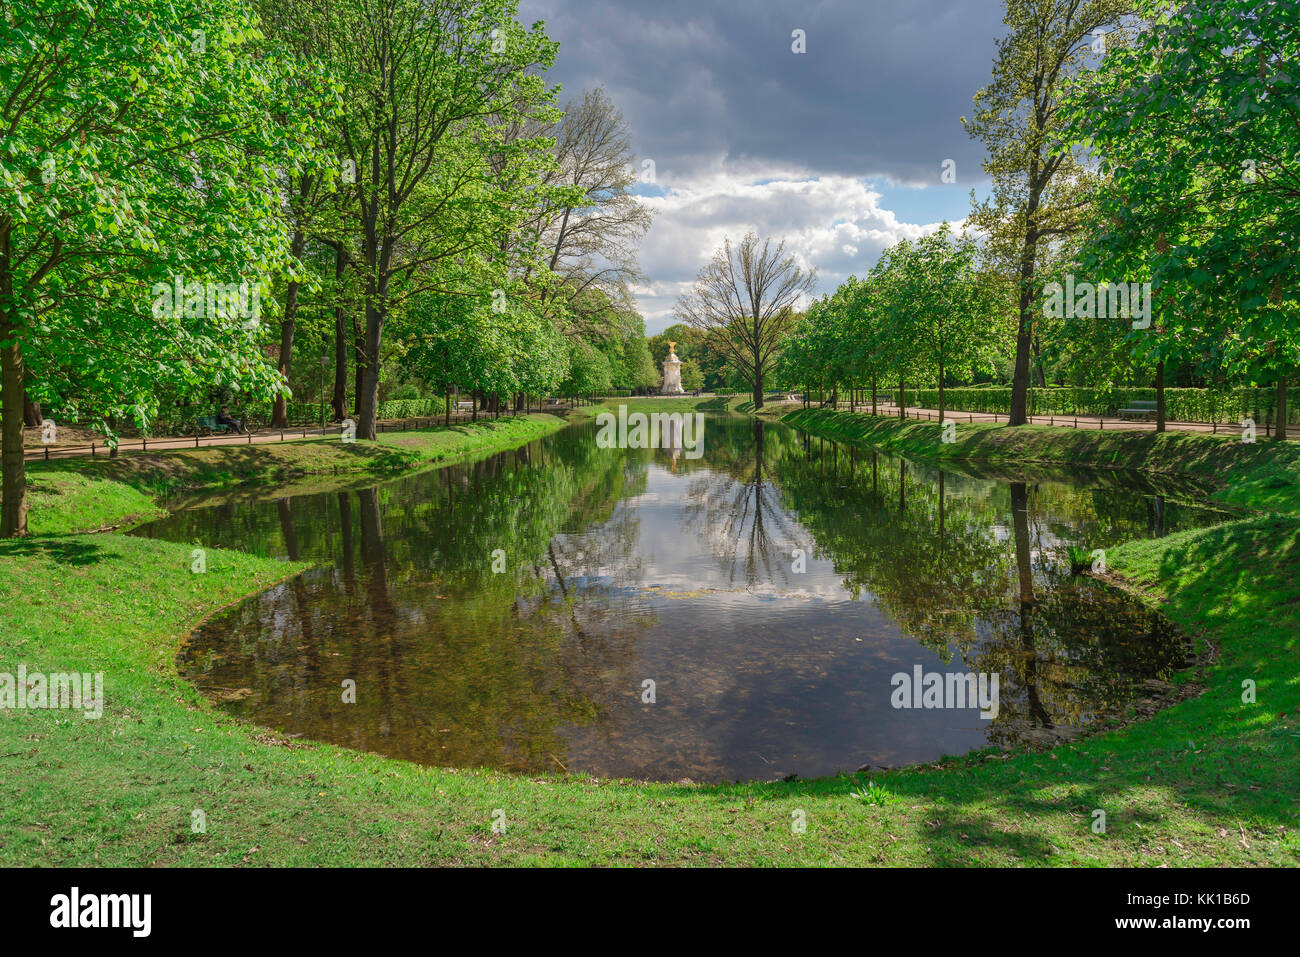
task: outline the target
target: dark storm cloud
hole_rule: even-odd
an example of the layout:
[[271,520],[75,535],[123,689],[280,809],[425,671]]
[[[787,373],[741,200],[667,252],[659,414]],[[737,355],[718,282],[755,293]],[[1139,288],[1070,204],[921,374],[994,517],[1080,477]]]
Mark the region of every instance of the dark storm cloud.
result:
[[[854,176],[885,176],[908,183],[936,183],[943,159],[954,158],[961,181],[977,179],[981,149],[965,135],[958,118],[970,114],[972,94],[988,80],[996,36],[1003,33],[1001,4],[987,0],[897,0],[893,2],[836,0],[812,4],[758,0],[713,3],[702,0],[614,3],[593,0],[524,0],[521,20],[545,19],[548,33],[562,44],[552,76],[566,87],[561,99],[602,84],[627,115],[639,154],[654,158],[661,178],[692,177],[722,159],[730,168],[788,167]],[[807,53],[791,52],[794,29],[805,30]]]
[[[638,158],[654,160],[655,184],[643,190],[656,221],[640,246],[639,261],[647,280],[632,289],[651,333],[673,322],[673,305],[724,238],[738,239],[751,230],[785,243],[802,265],[819,271],[817,294],[831,291],[851,273],[864,273],[888,245],[933,230],[941,220],[959,221],[968,213],[970,188],[982,191],[981,147],[966,135],[959,118],[971,112],[972,96],[989,78],[996,37],[1002,35],[1001,4],[992,0],[791,3],[766,0],[727,2],[696,0],[609,3],[596,0],[524,0],[521,21],[546,20],[547,33],[562,45],[550,79],[563,85],[561,103],[601,85],[625,115]],[[943,163],[956,162],[956,184],[941,183]],[[794,30],[804,30],[806,53],[792,52]]]

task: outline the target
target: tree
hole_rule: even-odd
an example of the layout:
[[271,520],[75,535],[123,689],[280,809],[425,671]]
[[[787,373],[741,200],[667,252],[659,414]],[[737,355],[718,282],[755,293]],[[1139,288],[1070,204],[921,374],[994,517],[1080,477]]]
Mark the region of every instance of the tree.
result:
[[[318,289],[322,283],[304,275],[304,252],[309,241],[324,241],[335,249],[334,286],[340,285],[346,261],[341,233],[337,185],[340,169],[333,157],[324,151],[306,158],[297,169],[286,170],[281,182],[281,204],[290,239],[289,251],[294,267],[286,278],[285,301],[280,320],[278,371],[287,379],[290,373],[297,326],[300,293],[305,282]],[[308,4],[285,4],[278,0],[259,0],[257,5],[265,31],[286,49],[291,51],[299,68],[295,73],[295,106],[325,120],[335,120],[339,107],[337,92],[333,87],[327,65],[316,58],[322,8]],[[276,428],[287,428],[287,388],[275,394],[270,425]],[[341,413],[338,381],[346,376],[346,352],[342,352],[344,367],[341,377],[336,368],[335,413]],[[336,312],[336,329],[342,318]]]
[[338,133],[349,173],[355,172],[353,213],[359,238],[356,254],[365,300],[362,389],[358,404],[358,437],[375,439],[381,350],[388,321],[410,299],[431,291],[449,292],[438,285],[442,263],[500,256],[502,240],[528,218],[530,180],[505,180],[492,165],[503,153],[517,158],[544,151],[548,144],[536,136],[505,142],[513,125],[553,120],[553,92],[536,72],[552,64],[556,47],[539,24],[527,30],[514,21],[517,0],[346,0],[338,5],[325,42],[353,94]]
[[917,294],[911,280],[911,260],[913,253],[910,245],[904,241],[886,249],[871,269],[867,280],[865,313],[873,320],[868,345],[880,369],[896,377],[899,384],[898,415],[901,420],[906,416],[906,384],[926,372],[924,362],[899,313],[913,307]]
[[785,250],[784,241],[773,247],[770,239],[761,240],[751,232],[735,248],[728,239],[699,274],[690,293],[680,298],[675,312],[684,322],[706,334],[712,334],[732,365],[750,385],[756,410],[763,407],[764,376],[770,371],[779,343],[793,320],[795,304],[815,285],[815,270],[805,272]]
[[560,389],[568,395],[600,395],[609,392],[612,387],[613,377],[608,358],[584,340],[570,337],[568,341],[569,371]]
[[946,221],[938,231],[912,242],[905,240],[888,250],[886,287],[890,289],[881,336],[896,343],[896,350],[906,353],[920,375],[938,382],[939,421],[943,422],[945,410],[944,385],[949,376],[968,382],[977,372],[990,371],[1004,332],[999,326],[994,284],[977,270],[977,248],[969,236],[953,237]]
[[846,283],[832,294],[820,297],[812,303],[806,313],[794,321],[782,341],[776,365],[777,380],[784,386],[815,386],[822,391],[830,390],[832,405],[837,401],[839,386],[852,384],[852,352],[847,341],[851,334],[848,325],[847,306],[850,284]]
[[1133,4],[1128,0],[1008,0],[1004,22],[1011,32],[999,42],[991,83],[976,95],[974,118],[962,120],[969,134],[984,142],[988,154],[982,168],[992,177],[992,196],[981,203],[973,199],[969,225],[987,236],[990,252],[1009,276],[1013,276],[1018,297],[1018,314],[1010,425],[1027,423],[1027,402],[1039,288],[1038,273],[1052,243],[1077,231],[1081,209],[1079,190],[1083,166],[1075,152],[1062,146],[1060,98],[1067,79],[1082,67],[1099,32],[1116,25]]
[[26,533],[26,487],[23,454],[23,405],[29,373],[49,408],[66,408],[74,398],[110,433],[109,418],[126,413],[146,421],[156,404],[152,391],[160,384],[180,390],[229,386],[272,390],[283,382],[258,356],[255,338],[263,290],[288,264],[275,197],[279,170],[293,169],[316,145],[310,120],[292,106],[292,61],[263,44],[252,15],[234,0],[101,0],[93,6],[56,0],[22,0],[9,6],[0,61],[0,128],[6,132],[0,154],[0,365],[3,371],[3,497],[0,536]]
[[703,374],[697,361],[693,359],[683,361],[681,369],[681,383],[684,390],[695,392],[702,389],[704,385]]
[[[659,383],[662,377],[661,369],[670,349],[669,342],[674,343],[675,354],[685,363],[692,359],[699,360],[703,358],[705,337],[698,330],[680,323],[669,325],[663,332],[647,338],[647,344],[655,374],[655,384]],[[700,364],[701,375],[705,372]]]
[[629,388],[635,391],[656,388],[660,382],[660,374],[653,361],[644,332],[644,321],[638,313],[633,312],[625,317],[625,333],[622,346],[624,366],[627,370],[627,383]]
[[[584,93],[581,100],[567,103],[562,119],[539,130],[554,139],[555,166],[541,177],[543,185],[569,187],[567,191],[544,197],[531,230],[546,254],[546,268],[560,278],[553,293],[571,305],[589,290],[601,290],[611,302],[626,298],[626,285],[639,277],[635,248],[651,224],[653,214],[630,190],[636,181],[635,156],[631,149],[626,121],[602,88]],[[570,308],[579,328],[590,329],[584,309]],[[552,293],[544,289],[542,299]]]
[[842,288],[847,299],[846,310],[855,379],[863,383],[870,382],[872,415],[876,415],[878,410],[878,383],[893,371],[891,367],[892,358],[885,342],[887,329],[885,320],[889,309],[889,301],[879,277],[884,268],[879,262],[866,279],[861,281],[852,276]]
[[1300,283],[1295,270],[1295,250],[1300,237],[1300,156],[1296,150],[1296,126],[1300,113],[1300,80],[1293,66],[1300,55],[1300,12],[1295,5],[1251,0],[1197,0],[1169,10],[1150,2],[1142,5],[1144,25],[1130,45],[1110,51],[1095,73],[1078,77],[1068,104],[1068,136],[1096,153],[1104,180],[1098,192],[1097,226],[1086,242],[1082,258],[1091,267],[1114,275],[1140,262],[1149,273],[1160,326],[1127,334],[1135,350],[1159,362],[1195,362],[1208,372],[1276,383],[1278,439],[1286,438],[1286,381],[1300,360]]

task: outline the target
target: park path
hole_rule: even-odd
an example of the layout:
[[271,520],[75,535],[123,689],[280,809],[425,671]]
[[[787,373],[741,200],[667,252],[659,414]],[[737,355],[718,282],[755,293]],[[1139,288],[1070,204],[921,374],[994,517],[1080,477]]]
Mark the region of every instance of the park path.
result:
[[[1148,421],[1092,416],[1029,416],[1030,424],[1104,431],[1124,430],[1155,432],[1156,426],[1154,420]],[[1239,424],[1227,423],[1178,422],[1166,421],[1166,430],[1240,436],[1242,430]],[[1007,423],[1007,414],[957,411],[949,410],[945,414],[946,418],[957,423]],[[939,410],[907,406],[906,418],[939,422]],[[880,414],[898,416],[898,407],[893,404],[881,402],[877,407]],[[1266,425],[1257,426],[1259,435],[1266,437],[1271,433],[1271,427]],[[870,404],[858,405],[857,411],[870,411]],[[848,410],[848,404],[842,401],[838,407],[842,410]],[[791,408],[802,407],[797,403],[788,403]]]
[[[233,445],[260,445],[318,437],[340,435],[340,426],[336,424],[325,428],[298,426],[282,430],[266,428],[241,435],[167,436],[124,439],[118,446],[119,454],[136,453]],[[109,455],[109,446],[100,441],[65,445],[55,444],[30,447],[24,451],[27,462],[83,457],[103,457]],[[381,420],[377,425],[379,432],[384,433],[419,430],[443,425],[444,416]],[[472,414],[467,412],[452,413],[451,423],[455,425],[473,421]],[[531,412],[554,412],[567,410],[568,405],[533,408]],[[480,413],[479,420],[486,420],[495,417],[488,413]]]
[[[119,444],[119,453],[148,452],[229,445],[258,445],[339,434],[339,425],[324,428],[298,427],[283,430],[265,429],[243,435],[179,436],[124,440]],[[1155,421],[1124,420],[1110,416],[1030,416],[1030,424],[1103,431],[1125,430],[1155,432]],[[100,442],[91,444],[38,446],[27,449],[25,455],[28,461],[105,456],[110,449]],[[1167,430],[1212,434],[1241,435],[1241,427],[1236,424],[1168,421]],[[382,420],[377,426],[382,433],[413,430],[442,425],[443,416]],[[975,412],[947,411],[947,418],[957,423],[1007,422],[1007,415]],[[939,410],[908,406],[905,417],[920,420],[939,421]],[[880,402],[877,407],[880,414],[898,416],[898,410],[894,404]],[[471,413],[457,412],[450,417],[453,425],[471,421]],[[802,407],[800,402],[783,402],[773,404],[794,409]],[[531,410],[549,412],[564,411],[567,405]],[[1266,424],[1259,433],[1267,438],[1271,430]],[[858,411],[869,411],[869,406],[858,406]],[[839,408],[847,411],[848,404],[841,402]],[[480,418],[487,419],[493,416],[483,413]]]

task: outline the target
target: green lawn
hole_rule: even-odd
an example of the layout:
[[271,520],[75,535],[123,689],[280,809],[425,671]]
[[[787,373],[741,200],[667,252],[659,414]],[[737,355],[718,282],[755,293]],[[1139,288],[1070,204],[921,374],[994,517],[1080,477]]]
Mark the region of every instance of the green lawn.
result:
[[[1273,513],[1116,548],[1107,561],[1136,590],[1217,651],[1197,680],[1205,690],[1149,719],[1036,754],[983,753],[903,771],[772,784],[693,786],[428,768],[246,727],[213,708],[175,671],[175,655],[186,634],[205,616],[296,571],[296,565],[209,549],[205,576],[189,572],[189,546],[107,533],[45,536],[0,545],[0,669],[104,671],[107,705],[98,722],[69,711],[0,711],[0,865],[609,864],[1159,865],[1300,863],[1296,825],[1300,775],[1300,648],[1300,518]],[[1008,455],[1032,453],[1042,429],[1011,441],[987,437]],[[1094,809],[1107,813],[1106,834],[1091,833]],[[1289,458],[1277,452],[1267,467],[1289,475]],[[206,834],[190,830],[193,810],[206,814]],[[1256,681],[1257,703],[1243,704],[1241,686]],[[505,834],[491,831],[496,808],[505,813]],[[1050,454],[1063,454],[1052,433],[1043,437]],[[807,832],[792,833],[791,820],[801,812]],[[56,527],[57,505],[47,505],[46,527]],[[913,445],[925,452],[925,434],[916,431]],[[1290,502],[1282,488],[1268,501]]]
[[938,422],[817,409],[789,412],[782,421],[827,437],[870,444],[882,450],[935,460],[962,460],[1000,464],[1082,465],[1092,468],[1132,469],[1187,476],[1215,490],[1215,498],[1225,504],[1256,510],[1300,514],[1300,442],[1279,442],[1263,439],[1248,445],[1235,436],[1169,432],[1161,434],[1135,430],[1097,431],[1029,424],[1014,428],[992,423],[962,423],[954,413],[955,442],[943,443]]
[[[126,452],[115,458],[80,458],[28,464],[29,527],[32,534],[61,534],[136,523],[164,514],[153,499],[194,491],[246,485],[277,486],[308,476],[370,476],[378,478],[423,466],[448,464],[461,459],[519,446],[563,427],[567,420],[548,414],[532,414],[524,416],[489,419],[429,430],[381,433],[376,442],[358,441],[344,444],[337,436],[308,438],[261,445],[231,445],[144,453]],[[574,413],[575,418],[588,414],[585,408]]]

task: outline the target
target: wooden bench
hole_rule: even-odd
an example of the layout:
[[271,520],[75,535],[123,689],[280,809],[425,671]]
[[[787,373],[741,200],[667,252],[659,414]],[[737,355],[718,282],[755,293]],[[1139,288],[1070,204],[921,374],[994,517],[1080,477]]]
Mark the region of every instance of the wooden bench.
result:
[[196,431],[207,430],[212,433],[223,433],[228,431],[232,428],[228,425],[218,423],[214,416],[200,416],[196,418]]
[[1144,418],[1155,417],[1157,409],[1157,402],[1141,400],[1132,402],[1131,407],[1119,409],[1119,414],[1121,418],[1137,417]]

